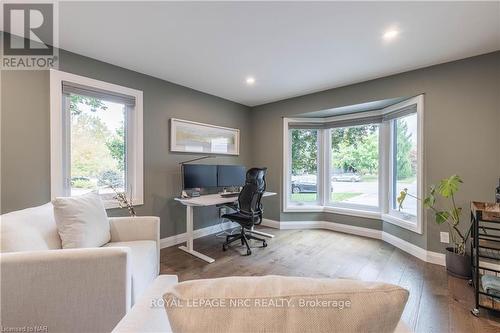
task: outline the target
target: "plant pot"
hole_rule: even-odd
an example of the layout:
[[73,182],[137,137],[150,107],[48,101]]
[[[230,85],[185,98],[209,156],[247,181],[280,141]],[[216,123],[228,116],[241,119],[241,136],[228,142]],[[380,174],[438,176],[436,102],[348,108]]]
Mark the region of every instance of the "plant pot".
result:
[[468,255],[460,255],[455,253],[453,248],[448,247],[446,253],[446,269],[449,274],[455,277],[462,279],[470,279],[472,275],[471,266],[471,257]]

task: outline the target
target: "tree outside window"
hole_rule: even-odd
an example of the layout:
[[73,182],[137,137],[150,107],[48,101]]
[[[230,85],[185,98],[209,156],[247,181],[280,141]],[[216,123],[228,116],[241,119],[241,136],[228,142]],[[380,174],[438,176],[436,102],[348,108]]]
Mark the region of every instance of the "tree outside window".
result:
[[70,143],[71,157],[71,195],[80,194],[99,189],[100,193],[110,192],[109,185],[113,185],[116,188],[123,190],[125,186],[125,159],[126,143],[124,126],[125,116],[125,108],[124,104],[109,102],[96,98],[83,96],[71,93],[69,97],[71,120],[71,139]]

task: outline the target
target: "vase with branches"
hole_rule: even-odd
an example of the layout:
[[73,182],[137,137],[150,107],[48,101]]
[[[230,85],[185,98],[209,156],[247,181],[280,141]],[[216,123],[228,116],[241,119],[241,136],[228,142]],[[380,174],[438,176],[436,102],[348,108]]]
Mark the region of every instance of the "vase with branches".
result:
[[112,185],[114,184],[109,184],[109,187],[115,192],[115,196],[113,197],[118,203],[120,208],[127,208],[128,211],[131,217],[135,217],[136,215],[135,208],[134,210],[132,198],[128,198],[125,192],[121,192],[117,190],[115,186]]

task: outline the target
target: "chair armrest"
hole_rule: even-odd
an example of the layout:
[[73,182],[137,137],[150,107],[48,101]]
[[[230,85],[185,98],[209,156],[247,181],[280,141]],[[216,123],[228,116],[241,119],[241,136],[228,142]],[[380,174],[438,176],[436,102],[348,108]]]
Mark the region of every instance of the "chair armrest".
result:
[[159,273],[160,249],[160,218],[152,216],[143,216],[139,217],[115,217],[109,218],[110,224],[111,242],[123,242],[141,240],[152,240],[156,242],[158,263],[156,269],[158,275]]
[[159,217],[149,216],[145,216],[143,217],[115,217],[109,218],[110,224],[111,242],[122,242],[140,240],[152,240],[159,243],[160,235],[160,221]]
[[131,292],[130,249],[123,247],[113,248],[94,248],[53,250],[30,252],[4,253],[0,255],[1,275],[1,289],[2,327],[30,327],[47,326],[48,332],[109,332],[127,312],[131,304]]

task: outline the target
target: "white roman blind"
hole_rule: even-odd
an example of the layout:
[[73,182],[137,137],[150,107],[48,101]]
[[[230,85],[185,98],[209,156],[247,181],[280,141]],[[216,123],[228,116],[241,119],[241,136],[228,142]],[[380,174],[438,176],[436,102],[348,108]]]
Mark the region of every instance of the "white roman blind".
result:
[[379,124],[384,120],[383,115],[377,115],[375,116],[363,117],[341,120],[323,121],[319,122],[303,120],[304,121],[290,123],[289,126],[290,129],[323,129],[338,128],[354,126],[369,124]]
[[63,94],[74,94],[81,95],[108,101],[123,104],[131,107],[135,106],[136,102],[135,97],[110,91],[108,91],[67,81],[62,81],[62,90]]
[[383,115],[383,121],[387,121],[407,116],[414,113],[417,113],[417,103],[400,108],[388,113]]
[[355,114],[351,114],[352,118],[343,120],[329,120],[325,119],[317,122],[318,118],[311,119],[303,118],[301,121],[289,123],[289,129],[321,129],[340,128],[371,124],[377,124],[394,119],[403,117],[417,112],[417,104],[413,104],[384,114],[369,116],[364,116],[360,113],[358,118]]

